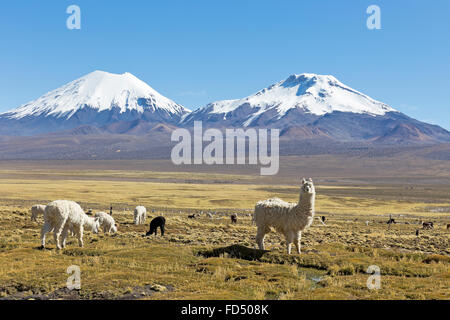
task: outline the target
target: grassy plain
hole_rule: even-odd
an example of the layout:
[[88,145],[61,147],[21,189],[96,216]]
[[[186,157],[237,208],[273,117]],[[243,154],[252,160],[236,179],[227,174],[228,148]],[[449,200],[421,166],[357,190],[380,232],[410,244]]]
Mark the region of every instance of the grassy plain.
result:
[[[43,298],[66,299],[118,298],[123,299],[450,299],[450,259],[449,232],[446,228],[450,214],[449,190],[446,185],[395,185],[388,183],[317,182],[317,214],[326,216],[326,227],[317,221],[302,237],[303,255],[285,255],[284,238],[273,232],[266,237],[268,252],[254,250],[256,229],[251,222],[252,207],[259,200],[276,196],[289,201],[297,201],[298,189],[294,184],[270,183],[267,179],[236,173],[211,175],[207,173],[115,170],[109,169],[76,170],[26,169],[0,169],[0,297],[11,299]],[[70,238],[67,249],[55,251],[52,237],[48,237],[48,250],[38,250],[41,218],[37,223],[30,221],[29,206],[38,203],[45,203],[57,199],[70,199],[78,202],[86,209],[107,211],[112,203],[120,231],[115,235],[85,234],[85,248],[78,248],[76,239]],[[132,209],[138,204],[147,206],[150,218],[162,214],[167,218],[166,237],[143,237],[149,225],[133,226]],[[71,265],[80,265],[82,286],[80,291],[66,291],[67,269]],[[381,290],[368,290],[366,283],[369,276],[366,271],[370,265],[378,265],[381,271]],[[418,238],[415,234],[421,219],[434,221],[436,226],[434,230],[421,230]],[[189,213],[213,212],[213,220],[204,214],[195,220],[186,218]],[[231,225],[228,217],[231,212],[238,212],[238,225]],[[389,227],[385,224],[391,213],[398,223]]]

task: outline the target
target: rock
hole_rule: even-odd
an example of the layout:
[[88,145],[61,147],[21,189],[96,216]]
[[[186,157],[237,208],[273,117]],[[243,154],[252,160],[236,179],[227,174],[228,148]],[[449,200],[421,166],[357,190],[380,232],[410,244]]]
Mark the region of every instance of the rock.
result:
[[164,286],[157,284],[155,284],[151,286],[151,289],[158,292],[162,292],[167,291],[167,288]]

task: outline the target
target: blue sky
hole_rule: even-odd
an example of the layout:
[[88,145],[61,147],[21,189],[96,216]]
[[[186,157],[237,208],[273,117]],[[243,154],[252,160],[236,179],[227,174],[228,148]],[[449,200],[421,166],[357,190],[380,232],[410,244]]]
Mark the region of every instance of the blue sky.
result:
[[[215,100],[245,97],[295,73],[332,74],[344,83],[413,117],[450,129],[450,104],[448,98],[450,84],[450,0],[423,1],[413,0],[406,1],[356,0],[348,1],[324,0],[320,1],[284,0],[277,1],[251,0],[190,0],[138,1],[72,0],[34,1],[17,0],[0,2],[0,112],[12,109],[83,75],[95,70],[102,70],[116,73],[131,72],[164,95],[193,110]],[[67,30],[66,25],[66,8],[72,4],[79,5],[82,15],[81,30]],[[381,8],[381,30],[370,30],[366,28],[367,6],[375,4]]]

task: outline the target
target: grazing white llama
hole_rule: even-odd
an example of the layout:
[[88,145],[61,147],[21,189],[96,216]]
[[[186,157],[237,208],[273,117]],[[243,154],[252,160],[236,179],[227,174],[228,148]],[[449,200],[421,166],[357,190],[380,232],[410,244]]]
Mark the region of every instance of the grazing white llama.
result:
[[300,255],[301,250],[300,247],[301,233],[312,224],[315,212],[315,190],[313,182],[310,177],[308,180],[303,179],[298,203],[289,203],[277,198],[272,198],[265,201],[261,201],[256,204],[253,220],[258,228],[256,240],[260,250],[264,250],[264,238],[266,234],[270,232],[270,227],[274,228],[285,236],[286,240],[288,254],[291,254],[291,245],[293,241]]
[[38,214],[43,216],[45,211],[45,205],[34,205],[31,209],[31,214],[32,212],[31,219],[33,221],[37,221]]
[[99,223],[104,233],[116,233],[117,231],[117,226],[115,225],[115,221],[113,217],[110,215],[104,212],[99,212],[95,214],[95,217],[99,219]]
[[45,209],[44,218],[44,224],[41,230],[41,245],[43,249],[45,246],[45,234],[53,230],[54,234],[54,237],[57,249],[60,249],[65,246],[66,239],[69,231],[71,231],[77,236],[80,247],[83,247],[83,235],[84,229],[98,233],[99,225],[98,218],[93,218],[86,215],[82,209],[76,202],[64,200],[58,200],[48,204]]
[[[40,215],[42,215],[44,219],[45,210],[46,206],[44,205],[36,205],[31,208],[32,215],[31,218],[32,221],[37,221],[37,217]],[[69,229],[70,234],[73,236],[74,234],[72,226]],[[53,227],[52,229],[47,232],[53,232]]]
[[146,208],[143,206],[137,206],[134,211],[134,223],[135,225],[144,224],[146,219]]

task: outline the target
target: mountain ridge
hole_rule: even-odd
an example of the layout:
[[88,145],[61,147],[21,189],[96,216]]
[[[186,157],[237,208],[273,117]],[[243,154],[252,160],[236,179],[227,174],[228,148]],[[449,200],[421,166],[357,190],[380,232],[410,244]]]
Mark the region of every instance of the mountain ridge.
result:
[[450,132],[438,126],[425,123],[409,117],[391,107],[347,86],[331,75],[320,75],[308,73],[294,74],[242,99],[224,100],[213,102],[192,112],[174,101],[163,96],[147,84],[130,73],[114,74],[102,71],[95,71],[45,94],[39,98],[10,111],[0,114],[0,135],[17,136],[28,136],[48,134],[103,136],[110,134],[120,134],[149,136],[154,135],[162,139],[161,143],[166,144],[170,139],[170,133],[178,127],[191,128],[195,121],[202,121],[205,128],[279,128],[283,140],[321,140],[325,143],[342,142],[347,143],[388,144],[428,144],[450,142]]

